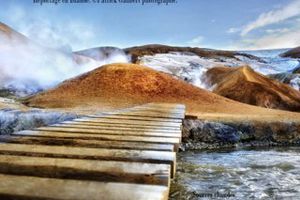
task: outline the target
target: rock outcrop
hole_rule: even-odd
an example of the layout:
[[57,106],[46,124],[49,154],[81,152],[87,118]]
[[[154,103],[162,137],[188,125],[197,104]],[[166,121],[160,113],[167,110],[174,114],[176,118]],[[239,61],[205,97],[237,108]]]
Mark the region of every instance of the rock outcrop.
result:
[[295,74],[300,74],[300,66],[296,68],[295,68],[292,73]]
[[202,120],[184,120],[183,128],[183,142],[182,146],[183,150],[207,149],[223,147],[228,147],[247,146],[290,145],[300,145],[300,124],[291,122],[275,122],[265,123],[256,121],[234,122],[218,122]]
[[277,80],[281,82],[289,85],[295,89],[299,91],[300,89],[300,74],[294,73],[281,73],[277,74],[274,74],[268,75],[269,78]]
[[298,58],[300,58],[300,47],[296,47],[296,48],[291,49],[279,55],[282,57]]
[[5,109],[0,109],[0,135],[8,135],[14,132],[20,131],[23,130],[28,130],[43,126],[46,126],[58,123],[69,120],[72,120],[78,117],[76,114],[68,113],[57,112],[53,112],[35,109],[36,110],[26,110],[26,111],[14,109],[4,108]]

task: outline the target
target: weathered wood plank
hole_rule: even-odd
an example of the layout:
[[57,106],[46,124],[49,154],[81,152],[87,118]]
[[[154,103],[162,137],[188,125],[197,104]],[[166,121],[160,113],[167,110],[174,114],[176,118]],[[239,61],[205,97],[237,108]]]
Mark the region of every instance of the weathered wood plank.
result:
[[73,121],[78,121],[83,122],[81,121],[92,122],[104,122],[112,124],[128,124],[141,125],[156,126],[173,127],[178,127],[182,124],[170,122],[161,122],[145,121],[141,121],[129,120],[121,119],[115,120],[99,118],[91,118],[85,117],[83,118],[76,119]]
[[181,138],[181,133],[179,132],[167,132],[169,133],[153,131],[150,129],[142,131],[122,130],[110,130],[97,128],[93,128],[88,126],[82,126],[76,127],[68,125],[51,125],[53,126],[44,127],[40,127],[33,130],[46,131],[57,131],[64,132],[83,133],[100,134],[107,135],[111,135],[138,136],[143,136],[160,137]]
[[0,196],[3,199],[19,199],[23,198],[31,199],[35,198],[42,199],[55,199],[92,200],[97,200],[101,199],[110,200],[115,200],[119,199],[126,200],[151,200],[155,199],[160,200],[164,200],[168,199],[169,188],[165,186],[146,185],[136,184],[110,183],[91,181],[68,180],[49,178],[45,178],[26,176],[20,176],[0,174]]
[[174,121],[182,120],[181,115],[180,116],[176,116],[172,115],[165,113],[167,114],[153,113],[149,113],[141,111],[130,111],[126,112],[103,112],[103,114],[108,115],[132,117],[143,117],[147,116],[147,118],[153,118],[164,119],[166,119],[161,121]]
[[151,128],[147,127],[135,128],[137,127],[125,127],[113,126],[97,125],[94,123],[95,124],[90,124],[71,122],[62,122],[62,123],[51,125],[52,126],[57,126],[83,128],[87,128],[101,130],[113,130],[118,131],[116,130],[125,131],[138,131],[142,132],[145,131],[158,132],[163,134],[166,133],[172,133],[181,134],[181,130],[179,129],[170,129],[172,130],[165,129],[161,129],[158,127]]
[[174,114],[158,112],[154,112],[142,110],[131,110],[133,111],[119,112],[103,112],[103,114],[109,115],[130,116],[135,117],[133,116],[140,117],[145,117],[145,116],[153,118],[158,118],[167,119],[163,121],[166,121],[175,120],[175,121],[183,119],[183,113],[178,114]]
[[164,164],[169,164],[174,162],[176,158],[174,152],[165,152],[151,151],[131,150],[109,149],[84,148],[80,147],[51,146],[47,145],[39,145],[17,144],[10,144],[0,143],[0,150],[2,153],[9,152],[14,152],[22,154],[30,153],[35,154],[35,153],[40,154],[51,157],[72,158],[90,159],[101,160],[112,160],[117,161],[140,162]]
[[154,103],[149,103],[138,106],[136,107],[166,107],[171,108],[184,110],[186,106],[184,104],[170,103],[164,103],[156,102]]
[[114,124],[107,122],[97,122],[79,121],[66,121],[59,124],[74,124],[85,125],[89,125],[105,127],[111,127],[128,128],[143,128],[141,129],[150,128],[156,130],[180,130],[180,127],[170,127],[147,125],[143,125],[125,124]]
[[153,124],[164,125],[168,126],[169,125],[174,125],[178,126],[182,124],[182,120],[160,120],[159,118],[155,117],[151,117],[151,116],[147,118],[131,116],[118,116],[114,114],[110,115],[105,114],[101,115],[100,114],[98,115],[88,115],[81,118],[96,119],[101,119],[106,120],[115,121],[130,122],[135,121],[139,123],[139,124],[143,124],[143,123],[152,125]]
[[17,136],[31,136],[51,138],[64,139],[71,139],[92,140],[98,141],[117,142],[134,142],[149,143],[149,145],[153,144],[158,145],[164,144],[165,145],[174,145],[174,151],[178,151],[181,138],[171,138],[151,137],[129,136],[123,137],[125,136],[115,135],[110,135],[90,134],[78,133],[66,132],[44,131],[38,131],[35,130],[31,131],[22,131],[15,133],[11,134]]
[[131,150],[109,149],[99,149],[93,148],[73,147],[57,146],[41,145],[15,144],[10,144],[0,143],[0,154],[18,155],[33,156],[47,157],[66,158],[87,159],[94,160],[110,160],[115,161],[138,162],[150,163],[163,164],[171,164],[171,172],[173,177],[175,171],[176,155],[174,152],[158,151]]
[[25,135],[29,136],[54,137],[70,138],[85,139],[103,140],[118,141],[127,141],[132,142],[130,141],[139,142],[158,143],[167,144],[171,144],[178,145],[180,142],[180,138],[173,138],[157,137],[153,137],[133,136],[126,136],[126,137],[119,135],[111,135],[91,134],[77,133],[67,132],[47,131],[41,131],[33,130],[31,131],[22,131],[15,133],[11,134],[14,135],[20,135],[18,136]]
[[[106,114],[92,115],[88,115],[85,117],[98,118],[117,119],[137,120],[147,121],[151,121],[168,122],[172,122],[182,124],[182,120],[181,119],[171,118],[170,119],[168,115],[162,115],[166,117],[159,117],[159,115],[155,116],[147,116],[145,112],[145,115],[134,115],[137,113],[133,112],[127,112],[123,113],[118,113]],[[139,114],[138,112],[137,114]]]
[[180,112],[184,112],[185,110],[185,109],[177,107],[172,106],[172,107],[158,105],[154,105],[154,104],[150,106],[146,104],[145,105],[137,106],[125,109],[127,110],[136,109],[151,109],[160,110],[173,112],[172,111]]
[[109,161],[86,160],[74,159],[53,158],[41,157],[18,156],[12,155],[0,155],[0,173],[5,174],[22,175],[43,177],[52,178],[77,179],[80,180],[92,180],[96,181],[111,182],[136,183],[143,184],[160,185],[169,186],[170,165],[163,164],[139,163],[131,162]]
[[[158,108],[143,108],[135,107],[133,108],[128,109],[124,110],[110,111],[102,112],[105,113],[113,113],[111,114],[120,113],[124,113],[137,112],[141,112],[159,115],[166,115],[171,117],[172,115],[175,116],[181,116],[184,112],[185,111],[177,110],[166,109]],[[145,116],[147,116],[146,114]]]
[[[183,119],[184,115],[184,113],[182,112],[171,112],[157,109],[142,109],[134,108],[132,109],[127,111],[123,111],[115,112],[113,113],[143,113],[145,117],[146,116],[164,116],[177,119]],[[112,112],[111,114],[113,114]]]
[[120,149],[142,150],[159,151],[176,151],[174,145],[170,144],[160,144],[141,142],[134,142],[112,141],[105,141],[97,140],[91,139],[93,140],[88,140],[72,138],[49,137],[27,136],[0,136],[0,142],[10,143],[25,144],[29,144],[52,145],[58,145],[69,146],[80,147],[97,148]]
[[172,105],[167,105],[151,104],[153,105],[147,104],[143,104],[145,105],[136,106],[132,108],[129,108],[129,110],[132,109],[137,109],[135,108],[142,109],[156,109],[156,110],[158,109],[166,111],[171,111],[184,112],[185,110],[185,106],[181,105],[182,106],[174,105],[176,106]]

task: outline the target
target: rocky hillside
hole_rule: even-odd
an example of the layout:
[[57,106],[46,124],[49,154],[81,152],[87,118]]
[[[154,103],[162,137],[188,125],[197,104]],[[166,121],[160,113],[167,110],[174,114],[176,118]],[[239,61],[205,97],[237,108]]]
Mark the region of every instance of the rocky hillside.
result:
[[300,67],[298,67],[293,70],[293,74],[300,74]]
[[118,56],[122,55],[122,56],[126,57],[125,52],[121,49],[120,48],[107,46],[108,47],[100,47],[88,49],[83,50],[74,52],[75,55],[79,55],[83,56],[88,57],[97,61],[102,61],[114,56]]
[[269,108],[286,110],[293,111],[300,111],[300,92],[289,86],[278,81],[271,79],[256,72],[247,66],[237,68],[223,67],[216,67],[211,69],[207,71],[207,80],[209,85],[213,86],[213,92],[222,96],[241,102],[253,105]]
[[210,58],[216,58],[220,57],[231,58],[236,58],[236,56],[243,56],[247,57],[251,59],[263,61],[257,57],[247,54],[234,51],[228,51],[209,49],[202,48],[182,47],[169,46],[165,45],[155,44],[151,44],[153,45],[148,45],[132,47],[124,49],[125,52],[129,55],[131,55],[131,59],[133,63],[137,63],[138,62],[140,57],[142,57],[146,55],[165,54],[173,52],[187,53],[191,53],[201,57]]
[[296,47],[296,48],[291,49],[281,54],[280,56],[285,57],[296,58],[300,58],[300,47]]

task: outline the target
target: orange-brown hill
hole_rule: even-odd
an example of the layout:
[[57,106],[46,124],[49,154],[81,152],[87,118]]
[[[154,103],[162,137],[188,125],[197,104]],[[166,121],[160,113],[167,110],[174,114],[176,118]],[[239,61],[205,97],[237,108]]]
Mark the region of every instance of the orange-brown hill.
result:
[[28,38],[22,34],[16,31],[10,27],[5,24],[1,22],[0,23],[0,38],[3,39],[3,37],[8,40],[13,39],[15,43],[16,42],[21,42],[23,43],[30,42]]
[[[65,108],[65,109],[77,107],[86,108],[90,107],[95,111],[100,108],[106,110],[106,108],[111,109],[129,107],[140,104],[151,102],[184,103],[187,107],[187,113],[193,115],[201,116],[207,119],[211,118],[215,119],[219,117],[223,119],[228,118],[236,118],[241,119],[240,115],[244,115],[247,119],[250,115],[261,116],[262,113],[271,117],[287,117],[294,120],[296,114],[257,107],[252,106],[233,101],[210,92],[191,85],[183,81],[178,80],[167,74],[155,71],[149,68],[133,64],[111,64],[99,68],[73,79],[67,80],[54,89],[41,93],[26,100],[25,104],[31,106],[49,108]],[[299,113],[296,117],[300,120]],[[232,117],[233,113],[236,116]]]
[[288,85],[275,80],[273,80],[256,72],[248,66],[237,67],[239,68],[221,67],[216,67],[211,69],[207,71],[207,76],[208,82],[213,88],[213,92],[222,96],[241,102],[253,105],[269,108],[293,111],[300,111],[300,92],[294,89]]

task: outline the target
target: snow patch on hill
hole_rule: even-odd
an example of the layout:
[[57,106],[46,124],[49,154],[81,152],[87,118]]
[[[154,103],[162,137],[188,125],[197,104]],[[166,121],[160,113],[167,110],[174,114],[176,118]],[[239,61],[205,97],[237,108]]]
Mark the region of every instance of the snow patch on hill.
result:
[[[212,90],[212,88],[206,84],[205,74],[208,69],[218,66],[222,65],[224,66],[235,67],[243,65],[248,65],[256,71],[260,73],[265,75],[274,74],[285,72],[294,68],[299,64],[297,60],[294,59],[280,58],[274,54],[268,54],[274,57],[261,57],[266,62],[261,62],[249,58],[244,56],[236,56],[236,58],[219,57],[215,58],[208,58],[200,57],[192,53],[187,53],[171,52],[173,53],[163,54],[150,55],[144,56],[139,58],[140,63],[153,69],[167,73],[186,81],[194,85],[205,89]],[[261,56],[267,54],[260,54]],[[292,86],[295,86],[294,82]]]

